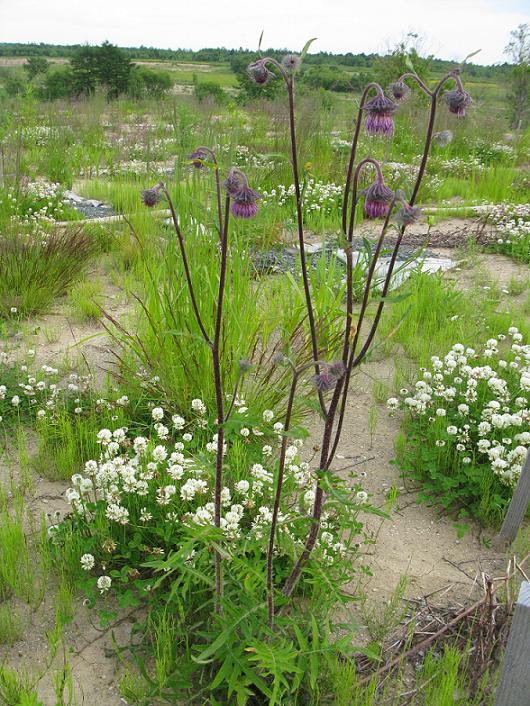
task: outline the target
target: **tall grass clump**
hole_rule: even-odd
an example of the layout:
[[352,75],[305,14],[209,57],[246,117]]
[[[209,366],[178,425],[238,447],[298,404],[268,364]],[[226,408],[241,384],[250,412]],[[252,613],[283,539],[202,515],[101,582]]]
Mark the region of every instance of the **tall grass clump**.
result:
[[48,309],[56,297],[64,294],[72,283],[81,278],[86,271],[91,259],[98,251],[98,245],[81,230],[73,232],[55,230],[43,237],[13,232],[4,232],[0,237],[0,317],[23,317],[40,313]]

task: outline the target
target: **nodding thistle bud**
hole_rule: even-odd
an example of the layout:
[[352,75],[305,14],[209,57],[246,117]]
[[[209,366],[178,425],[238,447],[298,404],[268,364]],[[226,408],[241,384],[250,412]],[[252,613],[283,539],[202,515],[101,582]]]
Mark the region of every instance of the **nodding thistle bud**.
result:
[[232,167],[227,178],[223,183],[223,187],[231,198],[232,202],[231,210],[234,216],[241,218],[251,218],[255,216],[257,212],[257,200],[261,197],[259,193],[249,187],[247,178],[243,172],[236,168]]
[[314,384],[318,391],[323,392],[328,391],[333,389],[338,381],[346,374],[346,367],[342,361],[334,361],[334,362],[326,366],[326,368],[312,378]]
[[404,81],[399,80],[389,85],[389,89],[391,94],[395,100],[400,101],[404,99],[409,93],[410,89]]
[[274,75],[271,71],[269,71],[264,60],[258,60],[248,65],[247,72],[252,81],[259,85],[263,85],[267,84]]
[[395,219],[398,224],[402,226],[407,226],[417,222],[420,218],[422,214],[422,208],[412,206],[405,201],[404,200],[402,207],[396,214]]
[[243,358],[239,360],[239,370],[241,374],[243,374],[247,372],[252,368],[252,364],[250,360]]
[[367,113],[365,127],[368,134],[373,135],[392,136],[394,129],[393,112],[397,109],[397,105],[382,93],[365,104],[364,109]]
[[385,185],[382,175],[379,174],[375,182],[362,192],[365,197],[364,208],[364,212],[367,218],[373,219],[387,216],[389,209],[389,205],[394,197],[393,191]]
[[320,392],[324,392],[332,390],[336,386],[337,379],[333,376],[327,371],[322,372],[313,376],[312,380],[316,388]]
[[466,109],[472,102],[471,96],[460,86],[455,89],[445,92],[444,97],[450,112],[460,118],[465,117]]
[[433,137],[433,141],[441,147],[445,147],[451,143],[453,139],[453,134],[451,130],[445,130],[434,133]]
[[287,71],[291,73],[295,73],[299,68],[301,64],[301,59],[299,55],[293,54],[288,54],[282,58],[282,64]]
[[199,148],[190,154],[188,158],[196,169],[202,169],[206,167],[204,163],[208,156],[205,150]]
[[329,374],[336,378],[337,381],[342,378],[346,372],[346,367],[343,361],[340,360],[332,362],[329,366],[328,369]]
[[163,187],[163,183],[161,182],[154,187],[148,189],[142,190],[142,200],[145,206],[151,208],[155,206],[159,203],[161,199],[161,195],[160,191]]

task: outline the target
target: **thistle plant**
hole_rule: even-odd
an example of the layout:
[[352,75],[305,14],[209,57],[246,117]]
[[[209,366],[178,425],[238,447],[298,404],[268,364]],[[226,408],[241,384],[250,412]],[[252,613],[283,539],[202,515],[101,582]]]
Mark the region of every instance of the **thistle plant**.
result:
[[[143,203],[149,207],[155,206],[163,197],[168,203],[184,269],[187,287],[194,315],[202,337],[211,351],[216,401],[217,422],[214,503],[214,524],[216,528],[221,529],[222,492],[223,486],[223,458],[225,446],[225,425],[233,409],[231,405],[226,414],[224,406],[225,394],[222,381],[220,352],[222,332],[224,300],[228,258],[228,234],[230,214],[242,218],[252,218],[257,212],[257,201],[261,195],[249,187],[247,176],[239,169],[232,166],[225,181],[221,182],[219,167],[215,152],[208,147],[200,146],[189,157],[191,164],[199,170],[211,165],[216,187],[220,258],[218,293],[213,332],[208,332],[204,324],[190,270],[185,239],[181,229],[175,205],[165,184],[161,182],[155,186],[142,192]],[[215,584],[216,610],[220,612],[223,589],[221,557],[220,552],[215,550]],[[224,208],[222,202],[222,188],[226,193]],[[244,374],[246,366],[240,364],[240,375]]]
[[[282,589],[283,595],[288,598],[293,592],[305,565],[314,550],[318,537],[324,502],[323,476],[330,473],[342,432],[351,376],[353,371],[365,358],[373,342],[390,287],[398,252],[406,227],[418,218],[419,210],[415,205],[426,167],[432,140],[439,98],[442,88],[450,81],[455,87],[445,93],[444,97],[450,112],[462,119],[471,100],[463,87],[458,70],[452,70],[443,77],[432,90],[412,71],[401,75],[391,87],[392,99],[386,96],[382,87],[376,83],[369,83],[361,97],[351,145],[342,204],[342,227],[346,242],[346,312],[342,348],[341,375],[332,380],[328,370],[321,373],[321,363],[305,254],[302,194],[300,186],[295,120],[295,77],[310,43],[308,42],[297,62],[290,55],[280,62],[271,57],[262,57],[249,66],[249,75],[257,84],[264,84],[273,79],[273,67],[284,81],[288,102],[292,170],[296,201],[297,226],[302,276],[315,372],[315,380],[324,422],[317,475],[320,479],[316,488],[310,527],[304,547]],[[357,148],[363,121],[367,133],[372,136],[391,137],[394,130],[394,115],[398,108],[398,104],[409,92],[408,81],[413,81],[430,100],[430,111],[420,166],[409,200],[401,194],[395,194],[385,185],[380,164],[371,156],[357,162]],[[352,248],[356,210],[360,196],[364,196],[364,215],[369,218],[385,218],[366,277],[359,314],[355,326],[353,320],[353,271]],[[376,266],[393,216],[398,235],[393,246],[380,300],[373,321],[361,347],[361,333],[368,306]],[[376,178],[373,184],[359,194],[359,180],[362,172],[369,167],[375,168]],[[269,570],[269,625],[273,619],[271,575]],[[274,524],[272,524],[269,551],[269,562],[274,548]],[[276,479],[277,495],[281,494],[282,474],[280,470]],[[332,392],[328,402],[324,395],[326,391]],[[394,215],[398,202],[402,208]],[[295,386],[297,378],[296,372],[292,380]]]

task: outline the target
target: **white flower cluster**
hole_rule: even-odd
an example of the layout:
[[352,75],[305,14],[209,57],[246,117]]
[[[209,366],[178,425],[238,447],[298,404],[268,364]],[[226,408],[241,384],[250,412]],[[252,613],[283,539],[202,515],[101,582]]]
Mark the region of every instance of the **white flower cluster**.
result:
[[518,480],[530,442],[530,344],[523,344],[523,337],[516,327],[508,329],[509,346],[503,342],[508,338],[503,334],[488,340],[480,353],[456,343],[443,358],[433,355],[430,369],[424,369],[422,378],[416,382],[413,394],[404,388],[401,392],[402,403],[396,398],[390,398],[386,405],[391,409],[397,409],[402,404],[417,418],[426,420],[425,434],[439,447],[449,445],[455,448],[464,464],[488,465],[504,484],[512,486]]
[[[74,512],[84,522],[100,523],[103,518],[112,525],[150,531],[154,527],[166,526],[174,528],[168,547],[158,551],[162,553],[179,545],[179,527],[197,528],[215,524],[214,485],[214,465],[205,454],[185,452],[184,442],[160,441],[159,430],[155,439],[139,436],[131,439],[125,426],[113,430],[101,429],[96,436],[101,448],[100,458],[86,461],[83,472],[72,476],[72,486],[64,493]],[[270,443],[262,446],[262,462],[252,463],[243,479],[239,469],[234,479],[225,471],[225,485],[222,489],[220,527],[228,543],[255,542],[262,552],[266,552],[275,494],[275,473],[278,461]],[[299,522],[311,512],[315,494],[316,478],[309,465],[300,458],[301,440],[286,447],[283,494],[278,520],[278,532],[282,539],[278,544],[277,552],[283,552],[286,546],[303,546],[307,524]],[[334,516],[325,510],[318,545],[322,560],[330,564],[347,549],[340,540]],[[85,553],[80,558],[82,568],[90,572],[98,563],[92,554]],[[265,432],[276,439],[277,447],[282,443],[282,424],[277,422]],[[161,407],[153,407],[152,414],[156,426],[171,416]],[[207,413],[202,400],[194,400],[192,406],[196,414]],[[174,414],[174,427],[181,430],[191,423]],[[356,498],[360,509],[367,499],[366,492],[358,491]],[[271,409],[262,414],[267,425],[275,418]],[[102,593],[110,588],[104,577],[100,577]],[[211,443],[216,445],[218,440],[214,437]]]
[[494,225],[498,236],[495,241],[500,245],[505,244],[510,245],[514,242],[528,240],[530,248],[530,204],[498,204],[492,206],[487,218],[488,221]]
[[[305,214],[315,213],[324,213],[329,215],[333,212],[340,206],[342,195],[342,187],[332,182],[323,182],[310,178],[302,185],[303,201],[303,209]],[[284,206],[288,203],[294,203],[295,193],[295,189],[294,184],[287,187],[281,184],[274,189],[268,192],[264,190],[262,193],[262,206],[273,203],[279,206]]]

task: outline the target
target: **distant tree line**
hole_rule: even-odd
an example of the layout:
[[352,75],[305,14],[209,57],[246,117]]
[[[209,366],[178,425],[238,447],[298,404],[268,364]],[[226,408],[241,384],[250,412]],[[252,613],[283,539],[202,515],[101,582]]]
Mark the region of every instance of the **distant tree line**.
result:
[[[141,46],[136,48],[127,47],[120,48],[124,55],[131,60],[166,60],[196,62],[230,62],[233,57],[238,57],[243,61],[249,61],[256,57],[256,52],[244,49],[206,48],[197,51],[184,49],[163,49]],[[83,47],[79,45],[67,45],[9,43],[0,43],[0,56],[10,57],[23,56],[34,56],[70,58]],[[381,56],[374,53],[334,53],[323,51],[306,55],[305,65],[339,65],[361,69],[370,69]],[[470,63],[466,65],[466,73],[476,78],[489,79],[498,79],[509,72],[511,67],[509,63],[488,66]],[[454,62],[432,57],[432,72],[441,73],[454,67]],[[263,52],[278,59],[293,50],[283,49],[268,49]]]
[[[172,87],[173,81],[169,72],[149,69],[134,64],[123,50],[105,41],[101,46],[93,46],[85,45],[77,47],[70,53],[68,64],[56,67],[41,55],[30,56],[23,67],[32,88],[38,97],[47,100],[92,95],[99,90],[103,91],[108,99],[114,99],[121,95],[127,95],[137,98],[144,96],[160,97]],[[3,82],[8,94],[13,95],[24,92],[28,87],[20,75],[8,75]]]

